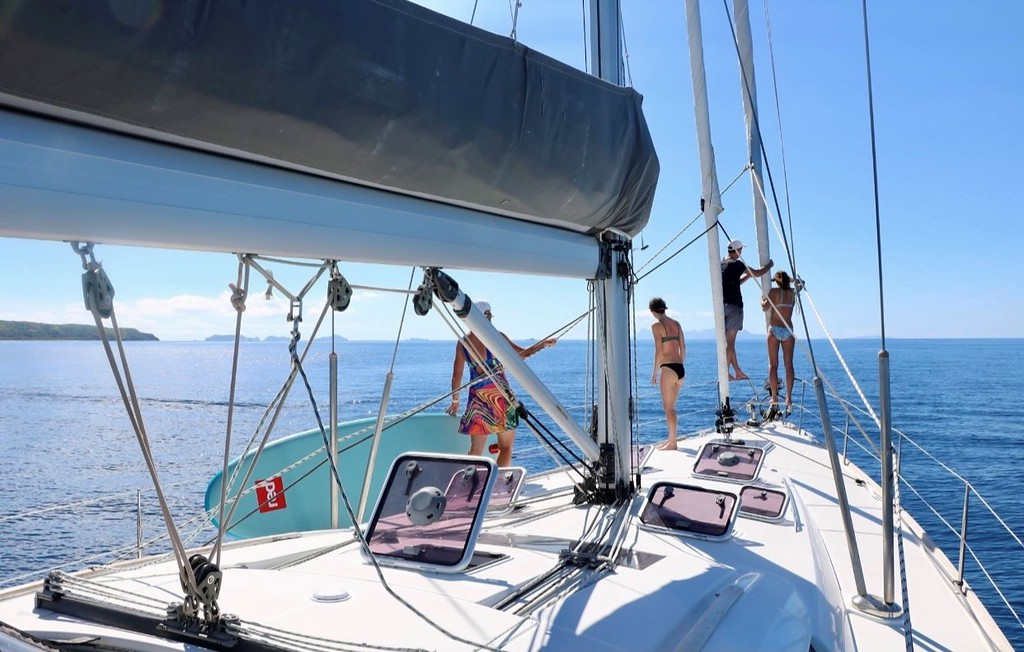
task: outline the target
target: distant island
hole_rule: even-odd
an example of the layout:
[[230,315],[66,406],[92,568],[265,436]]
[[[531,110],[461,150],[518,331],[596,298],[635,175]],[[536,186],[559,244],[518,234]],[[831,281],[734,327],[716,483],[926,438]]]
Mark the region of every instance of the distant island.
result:
[[[76,324],[51,324],[21,321],[10,321],[0,320],[0,340],[99,340],[99,333],[94,325]],[[120,328],[121,338],[126,341],[159,341],[155,335],[148,333],[141,332],[133,328]],[[114,338],[113,328],[105,328],[109,337]]]
[[[240,341],[247,342],[288,342],[292,338],[285,336],[267,336],[263,338],[256,337],[240,336]],[[209,342],[233,342],[236,336],[232,335],[226,335],[216,334],[207,337],[204,341]],[[334,336],[337,341],[348,341],[346,337]]]

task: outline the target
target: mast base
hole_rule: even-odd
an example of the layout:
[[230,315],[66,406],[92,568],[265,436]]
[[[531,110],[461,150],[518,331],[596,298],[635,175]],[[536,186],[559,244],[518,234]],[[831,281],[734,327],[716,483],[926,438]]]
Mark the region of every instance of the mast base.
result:
[[895,603],[887,604],[882,599],[872,595],[856,595],[851,600],[851,606],[861,612],[868,615],[883,619],[891,619],[899,617],[903,615],[903,609],[901,605]]

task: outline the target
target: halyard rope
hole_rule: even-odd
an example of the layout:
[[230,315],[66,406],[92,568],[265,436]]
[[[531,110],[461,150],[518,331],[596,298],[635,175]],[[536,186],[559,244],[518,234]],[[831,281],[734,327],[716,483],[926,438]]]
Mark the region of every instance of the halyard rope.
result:
[[[87,308],[92,314],[115,381],[153,483],[170,541],[183,581],[187,582],[194,596],[199,594],[194,572],[187,560],[187,553],[175,527],[174,521],[162,489],[143,420],[140,406],[131,376],[117,322],[113,302],[113,289],[101,264],[95,260],[92,243],[81,244],[77,242],[71,242],[72,249],[80,256],[85,273],[83,277],[83,287]],[[102,319],[109,316],[117,345],[121,364],[120,368],[112,350]]]
[[250,269],[243,257],[239,255],[236,285],[230,285],[232,292],[231,303],[236,312],[235,335],[234,339],[227,414],[225,432],[225,439],[221,481],[221,489],[218,532],[211,556],[213,562],[219,566],[221,559],[221,548],[224,534],[227,529],[227,522],[224,512],[228,487],[227,483],[231,441],[237,382],[237,375],[240,351],[242,317],[245,310],[245,303],[248,293]]

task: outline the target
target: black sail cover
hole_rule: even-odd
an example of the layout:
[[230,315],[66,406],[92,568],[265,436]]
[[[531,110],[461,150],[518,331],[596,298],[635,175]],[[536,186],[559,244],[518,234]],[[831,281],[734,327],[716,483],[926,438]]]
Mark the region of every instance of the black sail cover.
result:
[[649,219],[659,167],[637,92],[609,84],[512,41],[401,0],[0,0],[0,103],[8,107],[492,213],[589,234],[610,228],[635,236]]

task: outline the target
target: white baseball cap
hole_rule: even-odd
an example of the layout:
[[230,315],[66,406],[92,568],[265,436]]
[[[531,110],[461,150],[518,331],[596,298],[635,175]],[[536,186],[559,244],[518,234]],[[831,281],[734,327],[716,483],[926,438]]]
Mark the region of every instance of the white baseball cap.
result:
[[733,251],[737,251],[741,250],[744,246],[743,242],[737,239],[728,242],[728,250]]
[[491,311],[491,307],[488,301],[478,301],[473,304],[479,311],[483,313]]

